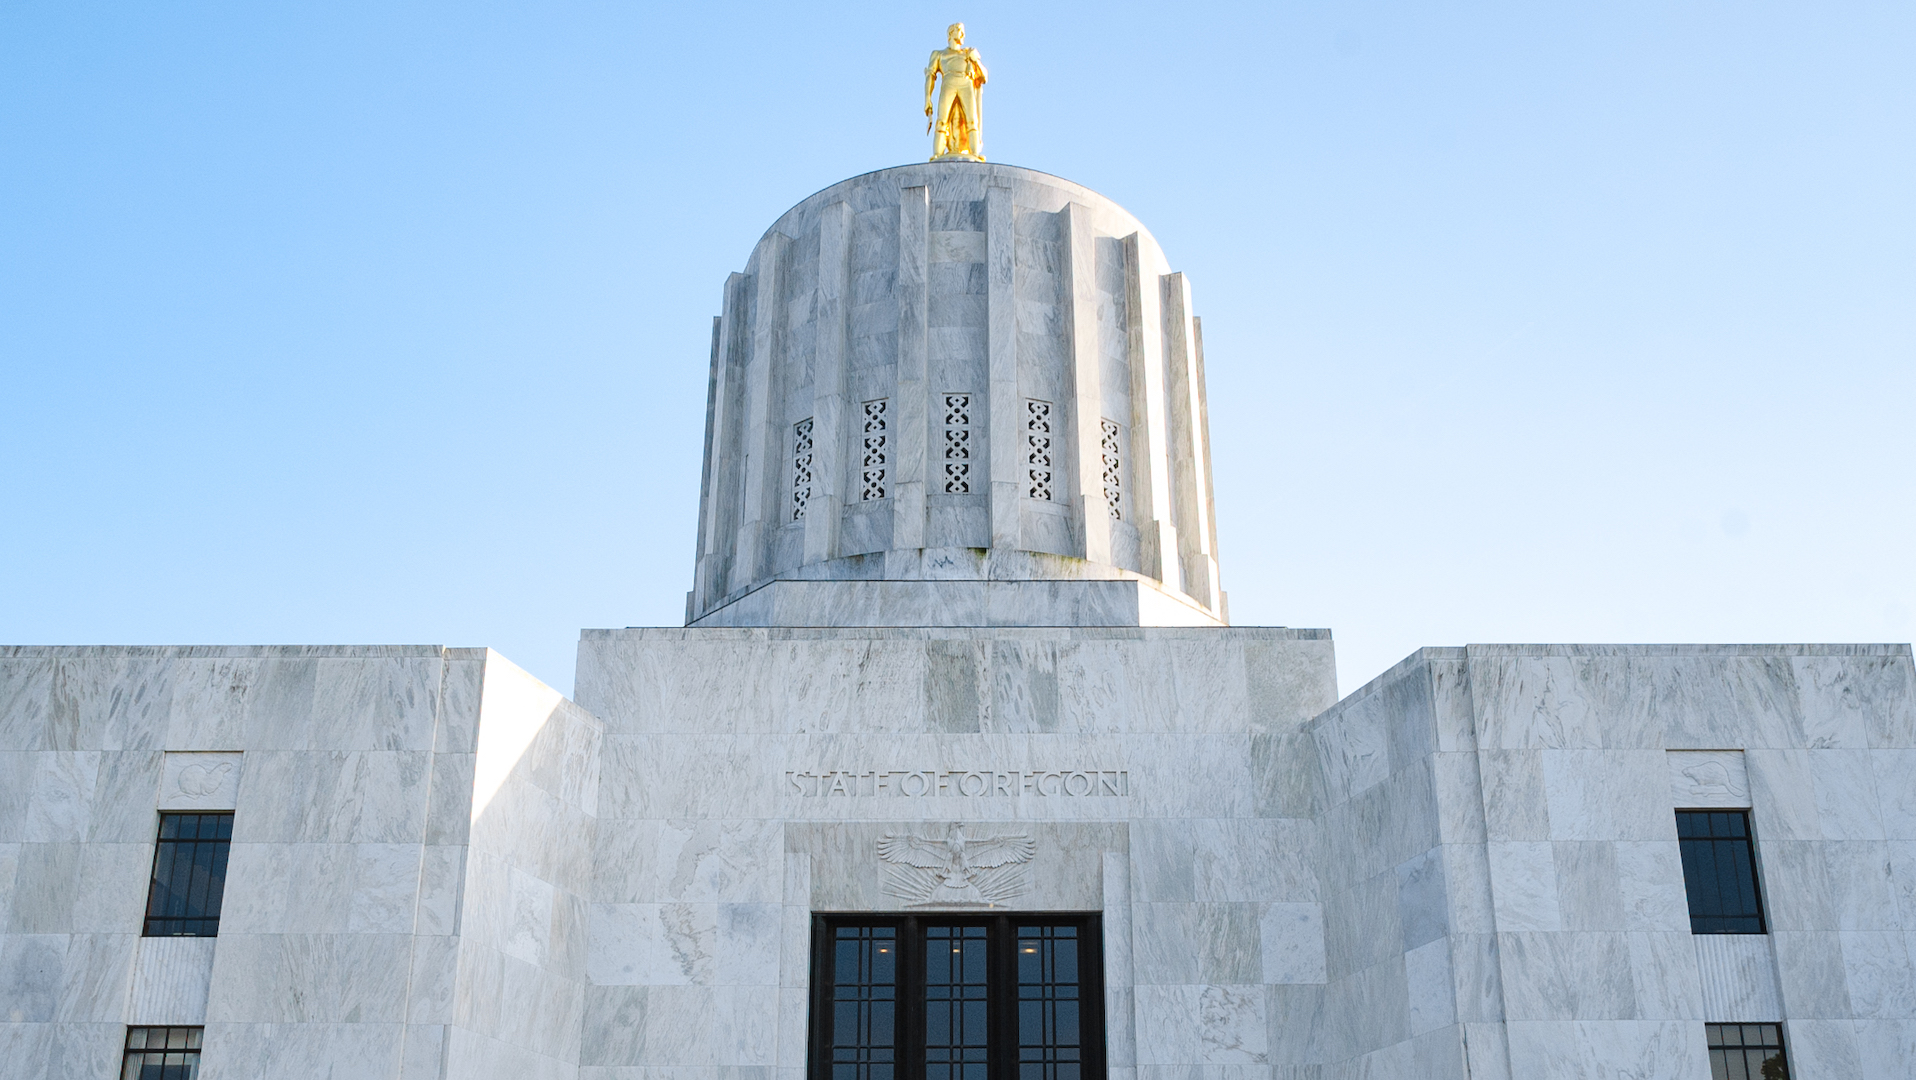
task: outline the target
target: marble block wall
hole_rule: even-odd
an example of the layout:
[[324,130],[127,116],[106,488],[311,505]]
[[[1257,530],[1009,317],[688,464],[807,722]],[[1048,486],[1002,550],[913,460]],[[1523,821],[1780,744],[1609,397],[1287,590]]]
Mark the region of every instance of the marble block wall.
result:
[[577,697],[605,726],[580,1076],[601,1080],[744,1074],[799,1080],[805,1074],[811,914],[826,911],[902,911],[913,901],[876,853],[885,834],[942,835],[954,822],[987,833],[1024,834],[1036,845],[1027,884],[1002,904],[1019,910],[1100,911],[1104,925],[1108,1063],[1112,1077],[1271,1076],[1274,992],[1322,982],[1325,959],[1311,790],[1314,763],[1300,756],[1302,726],[1335,699],[1332,644],[1324,631],[1273,629],[920,629],[635,629],[586,632],[581,641]]
[[[1181,594],[1164,589],[1156,581],[1134,576],[1097,579],[1034,579],[1007,581],[933,580],[781,580],[767,582],[697,621],[699,628],[787,626],[836,627],[1061,627],[1218,626],[1213,614]],[[1074,560],[1076,569],[1090,566]]]
[[[1916,1047],[1916,682],[1907,646],[1632,647],[1494,646],[1425,650],[1338,702],[1328,633],[1274,628],[998,628],[589,630],[581,641],[576,705],[488,650],[417,648],[11,648],[0,652],[0,1053],[30,1076],[112,1076],[128,1024],[204,1024],[204,1076],[653,1079],[671,1075],[800,1080],[805,1070],[812,914],[912,910],[931,886],[881,855],[885,836],[1018,835],[1033,846],[1026,876],[990,879],[1002,908],[1099,913],[1103,925],[1108,1066],[1116,1080],[1609,1077],[1648,1080],[1706,1077],[1705,1022],[1782,1021],[1798,1076],[1902,1076]],[[139,932],[160,809],[233,809],[236,823],[219,937],[146,940]],[[1769,934],[1691,936],[1673,809],[1747,806],[1755,832]]]
[[465,885],[456,933],[457,975],[447,979],[444,966],[430,1005],[451,1019],[444,1065],[425,1048],[408,1056],[406,1077],[417,1064],[420,1076],[533,1080],[577,1075],[587,964],[587,919],[596,833],[603,728],[595,717],[489,651],[471,785],[461,792],[471,810]]
[[[1316,864],[1326,903],[1326,985],[1289,992],[1287,1045],[1308,1049],[1322,1076],[1707,1078],[1704,1023],[1783,1019],[1794,1076],[1905,1076],[1916,1053],[1916,753],[1916,693],[1908,646],[1484,646],[1421,650],[1308,725],[1320,764],[1322,844]],[[1770,933],[1762,937],[1692,938],[1673,810],[1709,806],[1749,807]]]
[[[489,975],[487,948],[551,974],[540,988],[541,1020],[578,1003],[577,902],[559,903],[558,893],[579,894],[590,833],[597,723],[489,650],[428,647],[16,647],[0,650],[0,1038],[0,1053],[25,1076],[116,1076],[127,1024],[204,1024],[203,1077],[442,1077],[473,1023],[472,989]],[[200,939],[140,938],[159,809],[233,809],[234,830],[219,936]],[[515,1067],[514,1075],[571,1075],[577,1047],[560,1014],[552,1030],[530,1030],[523,1016],[484,1025],[494,1059],[523,1066],[531,1053],[562,1063],[557,1067]],[[534,948],[520,939],[537,920],[510,907],[531,892],[532,917],[551,893],[548,939]],[[475,772],[493,791],[489,803],[474,803]],[[574,978],[571,1001],[552,984]]]
[[[1034,170],[974,162],[940,162],[882,170],[845,180],[806,199],[777,219],[726,286],[713,332],[697,561],[685,622],[698,625],[768,581],[795,578],[959,582],[1139,577],[1181,598],[1214,625],[1228,621],[1218,578],[1200,322],[1192,311],[1190,286],[1135,217],[1088,188]],[[746,625],[735,612],[722,625]]]

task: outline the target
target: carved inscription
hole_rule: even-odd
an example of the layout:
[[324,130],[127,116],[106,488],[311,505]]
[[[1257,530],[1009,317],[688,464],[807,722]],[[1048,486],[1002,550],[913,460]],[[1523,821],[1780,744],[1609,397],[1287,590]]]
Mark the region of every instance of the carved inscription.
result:
[[853,771],[847,770],[804,771],[786,770],[782,792],[785,796],[815,798],[838,797],[964,797],[968,798],[1061,797],[1121,797],[1131,795],[1127,770],[1064,770],[1056,771],[926,770]]

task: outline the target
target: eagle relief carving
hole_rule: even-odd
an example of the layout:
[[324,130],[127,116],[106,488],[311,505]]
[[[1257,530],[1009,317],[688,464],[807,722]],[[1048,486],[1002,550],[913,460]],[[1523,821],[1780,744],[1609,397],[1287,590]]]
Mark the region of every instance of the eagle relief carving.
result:
[[1001,906],[1027,891],[1030,884],[1027,865],[1036,853],[1035,841],[1024,832],[995,835],[967,835],[962,824],[952,823],[944,837],[935,839],[911,834],[885,834],[877,843],[877,854],[881,862],[881,886],[886,893],[903,899],[908,907]]

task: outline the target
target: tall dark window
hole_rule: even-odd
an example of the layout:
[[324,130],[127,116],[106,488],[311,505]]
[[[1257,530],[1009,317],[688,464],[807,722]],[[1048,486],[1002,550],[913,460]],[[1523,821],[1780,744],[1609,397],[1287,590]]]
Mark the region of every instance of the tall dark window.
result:
[[832,1080],[892,1080],[897,1060],[898,933],[895,926],[840,925],[831,929],[825,945],[832,969],[831,992],[824,1022],[831,1049],[828,1062]]
[[1713,1080],[1789,1080],[1779,1024],[1705,1024]]
[[1099,1080],[1103,1077],[1102,960],[1096,915],[995,915],[971,917],[821,916],[815,919],[813,1003],[810,1058],[812,1080]]
[[1752,841],[1747,812],[1739,810],[1682,810],[1675,812],[1693,934],[1761,934],[1766,932],[1761,909]]
[[144,928],[145,936],[217,936],[232,827],[232,812],[216,813],[162,813]]
[[1078,926],[1019,922],[1015,956],[1018,985],[1018,1080],[1080,1080],[1085,1056],[1082,1029],[1084,979],[1079,978],[1083,937]]
[[120,1080],[195,1080],[199,1067],[203,1029],[199,1027],[129,1027]]
[[926,1080],[988,1080],[988,1027],[989,955],[986,925],[932,926],[924,927],[924,1055]]

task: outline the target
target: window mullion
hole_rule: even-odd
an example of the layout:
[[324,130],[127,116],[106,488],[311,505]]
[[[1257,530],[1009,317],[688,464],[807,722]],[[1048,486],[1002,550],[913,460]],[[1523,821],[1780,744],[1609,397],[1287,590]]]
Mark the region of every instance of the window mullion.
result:
[[925,995],[924,968],[926,943],[923,928],[916,916],[906,916],[901,927],[900,940],[899,1024],[899,1075],[902,1080],[923,1080],[925,1073]]
[[1103,926],[1102,918],[1087,918],[1081,923],[1079,964],[1080,988],[1080,1019],[1086,1077],[1105,1077],[1105,1021]]
[[1015,1005],[1016,992],[1014,962],[1015,938],[1007,916],[999,915],[989,923],[989,963],[987,975],[989,1008],[988,1073],[992,1080],[1014,1080],[1016,1074],[1015,1049],[1017,1035]]
[[168,913],[166,909],[170,898],[170,890],[166,887],[171,878],[169,862],[173,854],[170,844],[163,840],[157,842],[152,874],[150,879],[147,912],[149,918],[165,917]]
[[[212,885],[212,846],[198,839],[194,839],[182,848],[186,855],[187,875],[186,909],[192,912],[196,918],[203,919],[207,911],[210,890]],[[196,922],[195,927],[204,925]]]
[[829,1075],[832,1004],[835,998],[833,970],[833,927],[828,919],[814,915],[811,942],[811,968],[808,1055],[809,1077],[818,1078]]
[[1758,869],[1754,835],[1746,813],[1745,818],[1745,836],[1739,875],[1748,894],[1748,908],[1756,920],[1757,933],[1766,934],[1768,930],[1762,902],[1760,878]]

